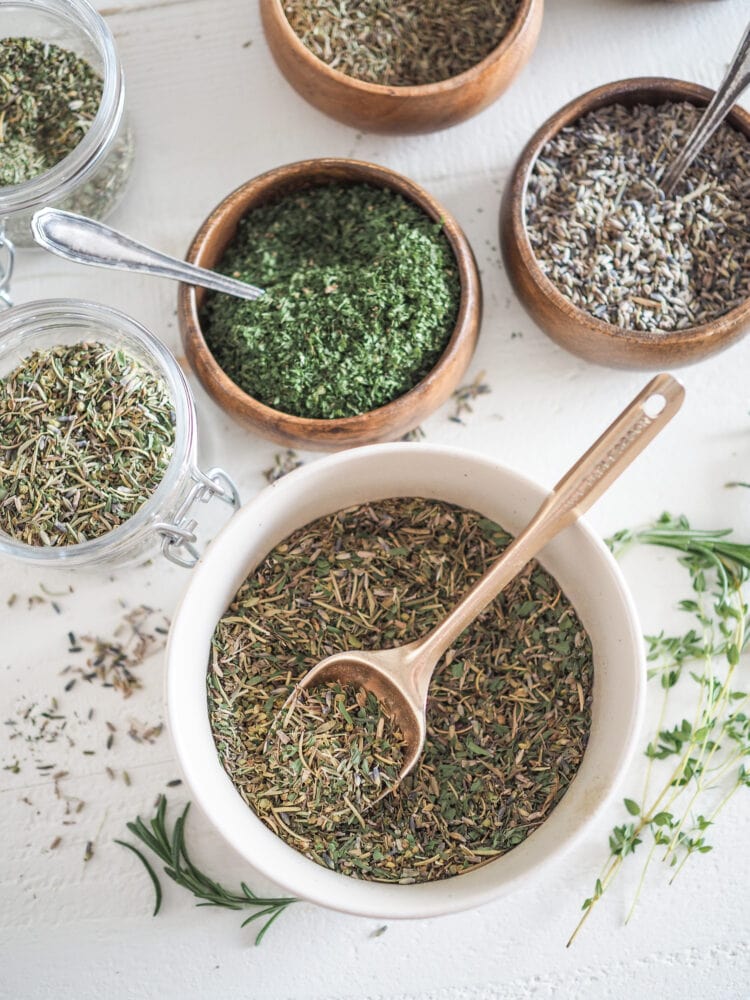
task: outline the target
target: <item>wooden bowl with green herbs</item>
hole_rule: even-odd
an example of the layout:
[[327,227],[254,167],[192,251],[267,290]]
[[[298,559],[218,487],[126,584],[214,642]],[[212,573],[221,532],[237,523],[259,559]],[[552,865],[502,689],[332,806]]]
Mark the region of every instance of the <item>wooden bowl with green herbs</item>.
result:
[[374,2],[354,12],[319,0],[259,0],[267,43],[281,72],[296,91],[319,110],[357,129],[389,133],[422,133],[449,127],[476,114],[496,100],[511,84],[531,56],[541,28],[544,0],[443,0],[442,5],[427,5],[415,0],[397,5]]
[[633,78],[601,86],[572,101],[545,122],[525,147],[507,186],[501,210],[500,237],[507,272],[518,297],[538,326],[562,347],[587,360],[617,368],[660,369],[693,363],[732,345],[750,328],[750,190],[747,186],[746,163],[750,161],[750,114],[736,106],[669,200],[663,197],[658,181],[713,94],[698,84],[663,78]]
[[464,374],[475,349],[481,318],[481,285],[472,249],[455,219],[419,185],[389,169],[369,163],[340,159],[316,159],[278,167],[244,184],[224,199],[203,223],[186,256],[191,263],[237,276],[267,290],[259,300],[247,301],[181,284],[178,297],[179,322],[187,358],[207,392],[228,414],[252,430],[284,446],[331,450],[397,439],[416,427],[449,397]]

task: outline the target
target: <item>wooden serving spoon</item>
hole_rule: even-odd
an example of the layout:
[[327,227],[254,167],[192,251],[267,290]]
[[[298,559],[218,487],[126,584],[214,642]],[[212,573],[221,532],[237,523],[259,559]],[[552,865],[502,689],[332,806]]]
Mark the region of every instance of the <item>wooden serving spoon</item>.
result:
[[422,639],[394,648],[376,651],[341,652],[327,657],[310,670],[298,684],[292,698],[301,690],[325,683],[360,685],[376,695],[403,734],[406,746],[404,763],[399,776],[400,781],[414,768],[424,747],[426,732],[426,706],[429,684],[439,660],[461,634],[521,570],[553,537],[572,524],[599,498],[680,409],[685,393],[682,384],[669,374],[661,374],[653,378],[594,444],[563,477],[523,531],[517,536],[448,616]]

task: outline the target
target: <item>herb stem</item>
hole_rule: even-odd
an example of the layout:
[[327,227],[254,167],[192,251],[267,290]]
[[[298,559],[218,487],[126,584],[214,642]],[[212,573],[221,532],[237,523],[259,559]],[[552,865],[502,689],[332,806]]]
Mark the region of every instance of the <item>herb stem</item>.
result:
[[[242,923],[243,927],[252,920],[268,917],[255,940],[258,945],[269,928],[287,907],[297,901],[289,897],[263,898],[256,896],[245,883],[241,883],[241,893],[233,893],[198,869],[190,859],[185,843],[185,823],[190,806],[189,802],[176,821],[170,835],[166,822],[167,798],[162,794],[158,799],[156,813],[148,825],[139,817],[127,824],[127,829],[165,864],[164,871],[176,884],[186,889],[199,900],[197,906],[214,906],[234,910],[258,908]],[[128,842],[116,840],[118,844],[128,849],[141,860],[153,884],[156,897],[154,915],[159,912],[162,899],[161,887],[156,873],[141,851]]]

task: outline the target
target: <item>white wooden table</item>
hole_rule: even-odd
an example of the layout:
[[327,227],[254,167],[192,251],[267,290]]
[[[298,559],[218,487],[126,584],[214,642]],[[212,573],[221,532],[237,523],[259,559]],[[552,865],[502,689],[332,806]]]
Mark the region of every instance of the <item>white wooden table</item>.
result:
[[[169,615],[188,578],[184,572],[159,562],[112,577],[45,577],[10,564],[0,566],[0,705],[3,721],[27,705],[57,696],[76,746],[30,744],[0,736],[0,763],[21,769],[0,771],[0,997],[66,1000],[201,997],[315,1000],[356,997],[419,1000],[676,997],[728,1000],[749,995],[750,956],[747,887],[750,870],[750,796],[738,794],[713,837],[717,850],[697,861],[671,889],[656,871],[633,923],[623,928],[638,868],[623,876],[573,949],[563,947],[605,854],[607,831],[622,817],[614,804],[579,848],[525,889],[482,910],[432,921],[395,924],[373,937],[380,924],[300,904],[284,914],[258,949],[235,913],[202,909],[166,879],[163,913],[152,920],[150,886],[136,859],[111,843],[137,813],[150,814],[155,797],[179,773],[165,732],[150,745],[127,738],[131,721],[148,726],[162,721],[162,657],[156,654],[139,670],[145,686],[126,701],[114,690],[81,682],[65,693],[68,633],[112,635],[126,606],[149,604]],[[480,398],[465,427],[450,421],[447,407],[424,425],[429,439],[481,451],[549,485],[645,380],[643,375],[595,368],[560,351],[532,325],[513,297],[497,253],[499,198],[512,163],[534,128],[559,105],[594,85],[630,75],[659,74],[717,83],[748,14],[747,0],[672,5],[660,0],[550,0],[538,50],[510,92],[483,115],[448,132],[413,139],[363,135],[329,120],[306,105],[282,80],[266,49],[254,0],[98,0],[119,42],[138,139],[137,163],[128,197],[114,220],[121,228],[166,251],[181,255],[204,215],[233,187],[273,165],[316,155],[356,156],[392,166],[421,182],[452,209],[473,242],[483,274],[486,306],[482,337],[469,376],[485,370],[493,392]],[[682,373],[689,394],[682,415],[590,515],[601,534],[652,519],[665,509],[685,513],[699,526],[733,528],[750,540],[748,493],[723,488],[727,480],[748,478],[750,451],[747,381],[750,340]],[[14,288],[17,300],[73,295],[121,306],[178,349],[173,284],[79,268],[34,254],[22,255]],[[258,491],[277,448],[231,425],[195,385],[205,461],[230,469],[248,499]],[[623,561],[647,631],[675,624],[673,606],[687,588],[670,555],[640,552]],[[198,862],[230,886],[245,877],[258,891],[272,888],[230,852],[203,816],[193,814],[188,835]],[[44,763],[69,771],[59,787],[87,804],[68,818]],[[28,597],[71,584],[75,592],[58,598],[61,613]],[[621,793],[631,795],[642,765],[638,759]],[[170,789],[174,808],[188,797],[184,786]],[[108,751],[106,720],[118,729]],[[95,854],[83,862],[89,840]]]

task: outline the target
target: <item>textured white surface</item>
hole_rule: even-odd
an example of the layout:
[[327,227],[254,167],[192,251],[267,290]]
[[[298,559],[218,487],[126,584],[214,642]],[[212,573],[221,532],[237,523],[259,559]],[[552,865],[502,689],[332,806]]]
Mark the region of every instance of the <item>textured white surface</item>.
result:
[[[166,884],[164,913],[152,921],[149,886],[136,860],[111,843],[136,812],[148,813],[156,794],[178,774],[165,733],[152,745],[137,745],[126,737],[131,718],[151,725],[162,718],[162,659],[157,654],[141,670],[145,685],[128,700],[96,685],[63,690],[68,630],[111,635],[126,604],[147,603],[169,614],[186,582],[185,573],[158,563],[110,578],[76,578],[58,616],[48,604],[26,605],[41,584],[62,591],[69,581],[4,565],[0,569],[0,713],[4,721],[26,703],[58,696],[77,746],[33,746],[0,738],[0,765],[20,757],[21,773],[0,770],[0,996],[14,999],[178,997],[435,1000],[673,997],[731,1000],[747,996],[750,954],[746,897],[750,801],[737,797],[713,837],[717,847],[668,890],[657,872],[648,884],[646,905],[623,927],[637,872],[624,875],[571,951],[563,946],[603,858],[607,829],[622,818],[616,806],[568,858],[511,898],[454,918],[396,924],[375,938],[376,924],[301,905],[285,913],[258,950],[234,913],[195,909],[186,894]],[[479,399],[465,427],[438,413],[425,426],[429,440],[478,450],[549,484],[644,381],[641,375],[591,367],[556,348],[531,324],[513,298],[498,259],[496,228],[500,194],[509,169],[531,131],[559,105],[591,86],[624,76],[657,73],[716,83],[747,17],[747,0],[672,5],[658,0],[550,0],[538,50],[514,88],[485,114],[449,132],[415,139],[359,135],[311,110],[280,78],[265,48],[255,0],[99,0],[119,42],[140,146],[133,183],[115,224],[165,251],[182,254],[199,222],[219,199],[238,183],[274,165],[313,155],[352,155],[393,166],[426,185],[456,214],[472,241],[483,273],[486,307],[482,337],[470,376],[484,369],[494,392]],[[672,509],[705,526],[731,525],[750,538],[747,492],[722,487],[727,480],[748,478],[750,442],[746,376],[750,342],[724,355],[682,372],[689,394],[682,415],[592,513],[590,520],[603,534]],[[65,294],[122,306],[177,348],[173,285],[114,275],[24,253],[14,287],[18,301]],[[196,386],[205,461],[227,466],[248,498],[258,490],[276,449],[229,424]],[[685,588],[668,555],[638,552],[623,562],[647,631],[669,624],[672,605]],[[229,885],[244,877],[260,890],[268,888],[223,845],[203,816],[194,814],[188,830],[197,860]],[[74,825],[64,826],[64,805],[36,763],[67,769],[62,790],[87,800]],[[106,719],[118,727],[113,746],[106,751]],[[635,786],[642,765],[636,760],[622,793]],[[82,862],[88,840],[96,842],[93,859]],[[20,594],[11,612],[5,598]]]

